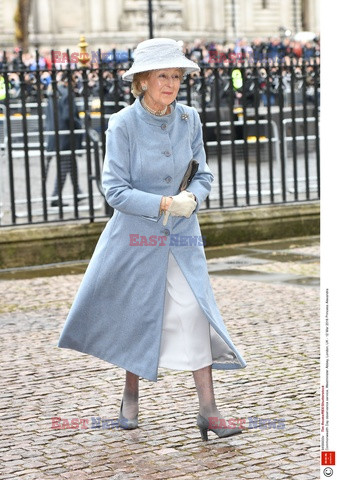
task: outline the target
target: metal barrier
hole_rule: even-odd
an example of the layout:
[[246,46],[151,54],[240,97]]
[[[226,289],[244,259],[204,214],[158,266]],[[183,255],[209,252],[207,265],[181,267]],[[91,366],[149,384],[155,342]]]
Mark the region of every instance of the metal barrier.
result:
[[[277,126],[275,121],[272,121],[272,126],[273,134],[271,138],[261,137],[259,138],[253,137],[247,140],[248,144],[252,145],[257,143],[258,141],[260,145],[267,145],[271,142],[273,149],[273,158],[275,159],[276,169],[279,173],[278,177],[273,176],[273,187],[270,186],[270,179],[261,179],[261,175],[257,180],[257,187],[253,191],[250,184],[249,191],[250,196],[266,195],[270,196],[272,191],[276,195],[281,193],[281,168],[279,142],[279,135]],[[218,200],[220,196],[216,194],[220,189],[219,182],[214,182],[214,194],[209,195],[212,200]],[[257,122],[260,125],[267,125],[267,120],[249,120],[246,125],[255,125]],[[241,198],[246,196],[246,189],[236,190],[237,197]],[[243,146],[245,142],[244,139],[238,139],[233,141],[234,145]],[[230,146],[232,142],[229,140],[220,140],[220,146]],[[224,181],[222,184],[223,189],[233,187],[233,183]],[[208,148],[218,146],[216,141],[211,141],[206,143]],[[246,185],[246,181],[236,181],[236,187],[238,188]],[[220,127],[225,126],[231,126],[230,122],[220,122]],[[263,190],[261,186],[264,184],[269,184],[269,189]],[[205,125],[207,128],[215,125],[213,121]],[[234,121],[233,125],[242,125],[242,121]],[[230,192],[223,195],[232,198],[232,193]]]
[[[293,132],[296,136],[284,136],[285,168],[289,164],[289,160],[287,142],[291,143],[293,146],[293,178],[286,175],[287,187],[287,191],[294,194],[296,201],[298,198],[298,194],[302,192],[306,192],[306,199],[310,200],[310,193],[317,192],[320,166],[319,165],[319,157],[314,145],[310,150],[315,153],[316,164],[312,165],[316,171],[316,175],[309,175],[309,164],[308,160],[309,154],[309,142],[312,141],[316,144],[319,140],[315,134],[308,134],[307,129],[307,125],[311,122],[316,125],[316,117],[305,117],[307,118],[283,119],[283,127],[285,131],[288,124],[292,127]],[[298,175],[298,165],[300,153],[298,147],[300,142],[304,144],[304,176],[300,177]],[[301,123],[306,131],[305,135],[296,135],[296,124]],[[288,185],[291,181],[295,186],[291,187]],[[299,184],[304,184],[304,187],[299,187]]]
[[[94,211],[100,211],[104,208],[103,193],[100,183],[100,170],[101,160],[100,156],[101,148],[98,135],[96,131],[90,128],[89,130],[90,146],[90,153],[94,158],[94,174],[92,173],[91,164],[87,172],[82,172],[91,185],[95,182],[96,189],[91,188],[91,193],[90,197],[86,194],[79,194],[76,202],[73,195],[69,193],[62,196],[62,200],[66,202],[73,201],[73,206],[63,206],[61,203],[58,208],[50,206],[51,202],[58,199],[58,196],[42,196],[36,194],[36,189],[32,191],[30,197],[21,197],[22,187],[24,183],[24,179],[16,176],[16,179],[21,181],[18,188],[19,192],[15,195],[15,213],[16,219],[25,219],[30,215],[33,217],[44,217],[50,219],[50,217],[58,217],[67,214],[71,214],[78,212],[88,212],[91,218],[94,218]],[[36,132],[28,132],[27,137],[30,148],[29,152],[30,168],[30,176],[34,176],[34,164],[36,159],[36,166],[40,158],[39,144],[36,140]],[[25,159],[24,144],[22,141],[23,132],[16,132],[12,134],[12,140],[15,147],[12,153],[15,164]],[[68,157],[72,154],[72,150],[63,150],[58,153],[57,151],[45,151],[44,155],[46,162],[46,170],[48,170],[52,161],[59,155],[61,163],[63,157]],[[73,150],[77,159],[87,154],[86,144],[82,148]],[[70,135],[70,130],[59,130],[59,135]],[[43,131],[46,138],[56,133],[52,131]],[[85,199],[89,199],[89,205],[79,205],[80,201]],[[74,130],[74,134],[85,134],[85,129]],[[4,148],[5,153],[8,147],[5,137]],[[0,210],[1,214],[0,218],[4,216],[4,212]],[[4,178],[3,174],[0,178]]]
[[[5,83],[6,97],[0,105],[0,226],[74,220],[92,221],[113,214],[112,209],[106,204],[101,185],[101,172],[105,149],[105,131],[111,114],[127,106],[134,100],[130,92],[130,84],[121,80],[121,73],[131,65],[131,58],[122,64],[113,60],[109,63],[98,62],[86,68],[74,67],[69,64],[60,72],[53,63],[51,70],[41,70],[38,66],[39,55],[36,51],[37,70],[32,71],[21,62],[16,74],[15,98],[11,98],[10,69],[5,56],[0,71]],[[198,111],[203,127],[207,160],[215,177],[211,193],[200,209],[222,208],[313,200],[320,197],[319,116],[320,106],[319,57],[308,60],[300,59],[287,62],[252,62],[246,59],[225,63],[201,64],[200,73],[187,76],[180,89],[178,101],[194,106]],[[71,181],[66,180],[63,190],[62,178],[65,160],[70,166],[67,174]],[[54,143],[54,149],[48,144],[51,137]],[[82,192],[77,192],[79,184]],[[239,75],[240,83],[235,82]]]

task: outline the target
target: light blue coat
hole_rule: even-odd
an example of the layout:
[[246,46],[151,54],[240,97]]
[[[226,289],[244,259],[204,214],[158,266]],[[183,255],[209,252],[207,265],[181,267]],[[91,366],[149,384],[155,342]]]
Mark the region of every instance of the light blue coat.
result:
[[[236,369],[245,367],[246,363],[231,340],[215,301],[209,278],[199,224],[196,213],[210,191],[213,177],[207,164],[203,145],[202,128],[198,113],[194,108],[174,102],[174,110],[168,115],[157,117],[144,110],[138,97],[132,105],[111,116],[107,132],[107,147],[103,170],[103,185],[107,202],[116,210],[102,233],[67,318],[58,343],[58,347],[69,348],[92,355],[153,381],[157,379],[169,250],[173,254],[210,324],[223,343],[221,355],[215,347],[213,354],[213,368],[224,369]],[[163,215],[159,214],[161,198],[178,194],[181,181],[189,162],[193,158],[199,162],[199,169],[188,188],[197,198],[197,207],[191,217],[170,217],[167,225],[163,227]]]

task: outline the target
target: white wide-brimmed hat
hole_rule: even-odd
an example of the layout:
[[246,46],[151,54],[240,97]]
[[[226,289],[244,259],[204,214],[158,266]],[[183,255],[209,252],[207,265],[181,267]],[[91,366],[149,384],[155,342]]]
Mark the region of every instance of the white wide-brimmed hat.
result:
[[186,58],[182,50],[181,44],[172,39],[166,38],[155,38],[140,42],[134,52],[134,62],[130,69],[125,72],[122,76],[123,80],[132,82],[134,73],[169,68],[180,68],[184,69],[186,75],[200,70],[200,67],[194,62]]

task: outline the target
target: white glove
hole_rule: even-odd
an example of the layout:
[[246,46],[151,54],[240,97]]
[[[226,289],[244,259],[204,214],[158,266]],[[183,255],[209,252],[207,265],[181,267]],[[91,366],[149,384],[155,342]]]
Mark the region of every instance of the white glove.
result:
[[185,190],[184,190],[177,195],[172,197],[172,201],[170,205],[164,215],[163,225],[166,225],[170,214],[173,216],[183,216],[189,218],[195,209],[198,203],[194,199],[194,194]]

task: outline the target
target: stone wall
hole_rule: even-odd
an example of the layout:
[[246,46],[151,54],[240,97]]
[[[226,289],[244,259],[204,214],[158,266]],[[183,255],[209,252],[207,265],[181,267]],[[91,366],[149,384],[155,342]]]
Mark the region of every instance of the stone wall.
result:
[[[309,202],[301,204],[272,205],[257,207],[248,207],[241,209],[230,209],[202,212],[198,214],[202,234],[205,239],[206,247],[255,241],[318,235],[320,231],[320,208],[318,202]],[[56,225],[4,227],[0,229],[0,269],[49,264],[54,263],[89,259],[92,255],[94,248],[106,222],[86,223],[75,222]]]

